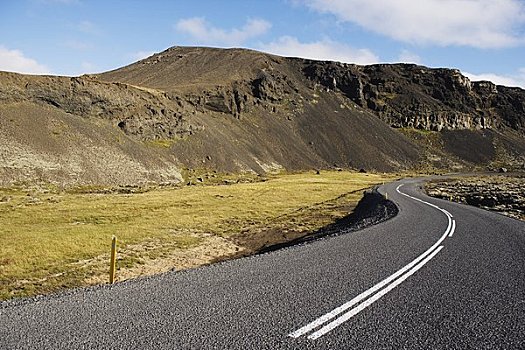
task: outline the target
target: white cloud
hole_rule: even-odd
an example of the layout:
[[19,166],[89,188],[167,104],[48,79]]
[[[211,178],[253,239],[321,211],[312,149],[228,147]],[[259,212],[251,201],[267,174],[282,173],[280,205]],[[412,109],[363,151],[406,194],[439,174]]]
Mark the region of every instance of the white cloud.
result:
[[269,43],[259,45],[259,48],[267,52],[283,56],[287,56],[307,58],[321,60],[325,60],[338,61],[347,63],[366,64],[371,64],[379,62],[379,58],[371,51],[367,49],[355,49],[345,44],[326,39],[319,41],[304,43],[293,37],[287,36],[283,36],[276,41]]
[[472,81],[479,81],[483,80],[490,81],[498,85],[510,86],[517,87],[525,88],[525,68],[520,68],[518,72],[512,75],[502,75],[491,73],[487,73],[475,74],[467,72],[463,72],[464,75],[468,77]]
[[354,23],[368,30],[405,42],[421,44],[429,44],[465,46],[480,48],[500,48],[525,44],[523,29],[518,26],[525,24],[525,4],[520,0],[394,0],[302,0],[310,7],[322,13],[330,13],[336,16],[340,21]]
[[85,20],[80,22],[75,26],[77,30],[86,34],[98,35],[101,33],[100,30],[97,25],[90,21]]
[[194,17],[192,18],[183,19],[178,21],[175,27],[177,31],[188,34],[195,40],[202,44],[229,45],[234,46],[242,44],[249,39],[266,33],[271,27],[271,23],[261,19],[249,19],[241,29],[235,28],[228,30],[215,27],[210,24],[202,17]]
[[136,61],[138,61],[151,56],[156,53],[153,51],[137,51],[139,52],[132,53],[130,56],[130,58]]
[[420,56],[412,52],[405,49],[403,49],[400,53],[398,57],[398,61],[400,62],[407,63],[421,64],[421,60]]
[[31,74],[50,74],[50,70],[46,66],[39,63],[35,60],[27,57],[19,50],[13,50],[0,46],[0,70],[20,73]]

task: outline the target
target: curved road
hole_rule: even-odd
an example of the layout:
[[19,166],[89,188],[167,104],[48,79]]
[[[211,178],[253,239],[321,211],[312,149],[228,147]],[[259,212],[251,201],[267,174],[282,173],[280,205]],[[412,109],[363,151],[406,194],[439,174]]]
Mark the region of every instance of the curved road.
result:
[[369,228],[269,253],[192,270],[99,287],[75,290],[64,294],[0,304],[0,349],[337,349],[525,349],[525,223],[483,210],[427,197],[419,193],[420,180],[404,180],[381,187],[401,210],[395,218]]

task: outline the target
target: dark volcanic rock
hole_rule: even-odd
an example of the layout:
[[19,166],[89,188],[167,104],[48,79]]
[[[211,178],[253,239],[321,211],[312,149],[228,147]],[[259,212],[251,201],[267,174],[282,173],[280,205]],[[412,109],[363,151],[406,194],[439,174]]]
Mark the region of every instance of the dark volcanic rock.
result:
[[499,128],[509,127],[523,132],[525,117],[525,90],[494,85],[490,82],[472,82],[455,69],[435,69],[409,64],[379,64],[367,66],[360,66],[331,62],[305,61],[303,71],[307,78],[320,84],[329,89],[337,89],[357,104],[371,109],[393,127],[411,127],[420,129],[440,131],[445,130]]
[[[138,63],[118,70],[100,75],[105,80],[126,82],[140,85],[144,81],[147,86],[164,90],[178,89],[184,86],[205,86],[211,82],[220,81],[222,93],[211,95],[200,101],[209,110],[240,116],[250,100],[272,112],[301,110],[300,96],[305,97],[300,85],[305,85],[314,91],[320,87],[325,91],[339,94],[355,105],[370,110],[391,126],[435,131],[448,130],[505,130],[509,128],[525,134],[525,90],[495,85],[489,81],[472,82],[457,69],[430,68],[413,64],[378,64],[366,66],[327,61],[318,61],[295,58],[284,58],[242,49],[221,50],[217,49],[174,47]],[[171,83],[165,80],[171,77]]]
[[431,182],[427,183],[426,188],[428,195],[435,197],[467,204],[499,212],[508,216],[520,219],[525,220],[525,195],[523,191],[525,184],[525,177],[521,176],[488,176],[486,177],[474,177]]
[[88,118],[99,118],[112,121],[125,133],[143,140],[165,139],[188,134],[198,128],[187,121],[184,115],[187,110],[184,106],[184,102],[165,93],[141,90],[119,83],[105,83],[97,81],[89,77],[34,77],[5,73],[0,82],[0,102],[11,103],[30,101],[39,104],[50,105],[73,115],[77,115]]

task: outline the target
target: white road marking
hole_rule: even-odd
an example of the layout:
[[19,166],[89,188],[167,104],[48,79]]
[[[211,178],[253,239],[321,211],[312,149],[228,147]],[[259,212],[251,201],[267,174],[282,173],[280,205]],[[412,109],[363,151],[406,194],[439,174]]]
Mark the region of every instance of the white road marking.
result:
[[392,290],[417,271],[422,267],[436,255],[444,246],[440,246],[435,250],[421,262],[399,278],[385,288],[351,310],[325,326],[324,327],[308,336],[308,339],[314,340],[320,337],[329,332],[341,324],[347,321],[352,317],[356,315]]
[[438,206],[420,199],[407,194],[400,191],[399,188],[405,184],[401,184],[397,186],[396,191],[397,192],[402,195],[407,197],[425,204],[430,206],[439,210],[449,217],[449,218],[453,218],[453,215],[449,212],[447,210],[443,209]]
[[456,222],[454,219],[452,222],[452,228],[448,236],[448,237],[452,237],[456,227]]
[[[308,336],[309,339],[316,339],[320,337],[351,318],[394,288],[418,270],[435,256],[444,246],[437,247],[445,240],[447,236],[451,237],[455,229],[455,220],[452,220],[452,215],[447,211],[433,204],[411,196],[400,191],[399,188],[404,184],[400,184],[396,189],[397,192],[403,195],[426,204],[439,210],[447,216],[448,222],[447,228],[439,240],[426,251],[411,262],[393,274],[344,304],[334,309],[321,317],[287,335],[293,338],[297,338],[319,327],[357,304],[362,303],[322,328]],[[361,302],[370,296],[369,300]]]
[[393,281],[404,273],[409,270],[421,260],[435,249],[448,235],[452,226],[450,218],[449,223],[445,232],[437,242],[426,251],[411,262],[393,274],[357,296],[351,300],[317,319],[292,333],[288,336],[295,338],[299,337],[307,333],[325,323],[348,309],[379,290]]

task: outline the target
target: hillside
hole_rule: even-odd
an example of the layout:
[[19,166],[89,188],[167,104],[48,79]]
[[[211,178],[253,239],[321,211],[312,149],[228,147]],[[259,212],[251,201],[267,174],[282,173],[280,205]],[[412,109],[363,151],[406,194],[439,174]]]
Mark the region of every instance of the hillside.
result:
[[407,64],[361,66],[281,57],[244,49],[224,49],[175,47],[120,69],[96,75],[76,77],[32,76],[0,72],[0,184],[41,181],[63,185],[80,184],[121,185],[154,182],[175,183],[182,180],[188,168],[201,172],[248,172],[260,174],[270,171],[328,168],[348,168],[381,171],[452,169],[523,168],[525,156],[525,91],[484,82],[471,82],[456,70],[429,68]]

